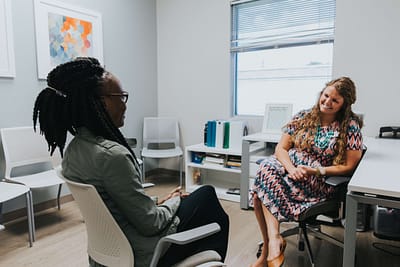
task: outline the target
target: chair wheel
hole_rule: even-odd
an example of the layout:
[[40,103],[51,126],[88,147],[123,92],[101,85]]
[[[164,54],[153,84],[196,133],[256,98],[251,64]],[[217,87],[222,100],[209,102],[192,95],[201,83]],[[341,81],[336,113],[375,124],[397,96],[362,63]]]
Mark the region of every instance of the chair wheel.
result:
[[298,243],[298,247],[299,251],[304,251],[305,246],[304,245],[304,241],[299,241]]

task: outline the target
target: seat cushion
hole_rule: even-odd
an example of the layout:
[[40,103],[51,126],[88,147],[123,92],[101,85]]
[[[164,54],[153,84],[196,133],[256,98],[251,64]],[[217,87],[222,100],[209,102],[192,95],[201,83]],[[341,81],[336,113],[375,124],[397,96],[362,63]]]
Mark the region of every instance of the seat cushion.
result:
[[22,176],[14,177],[10,178],[11,180],[19,182],[31,188],[39,188],[57,185],[63,184],[64,182],[63,180],[58,177],[54,169],[49,170],[41,172],[34,174]]
[[141,152],[142,157],[151,158],[165,158],[182,156],[183,154],[183,152],[180,147],[175,147],[177,148],[169,149],[163,149],[157,150],[159,149],[153,149],[143,148],[142,153]]
[[183,267],[198,266],[204,263],[215,261],[220,261],[221,257],[216,251],[212,250],[207,250],[193,255],[178,263],[173,266],[176,267]]
[[311,219],[311,220],[315,219],[315,217],[321,214],[329,214],[329,216],[332,212],[333,214],[337,214],[340,207],[340,203],[336,200],[327,200],[316,204],[302,212],[299,217],[299,221],[305,221]]

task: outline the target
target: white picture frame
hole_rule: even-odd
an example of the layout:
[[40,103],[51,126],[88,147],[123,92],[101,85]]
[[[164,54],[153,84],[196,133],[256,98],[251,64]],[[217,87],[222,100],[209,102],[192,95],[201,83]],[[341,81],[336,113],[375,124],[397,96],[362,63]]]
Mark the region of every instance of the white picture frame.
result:
[[291,120],[292,114],[293,104],[287,103],[268,103],[265,107],[265,112],[264,116],[262,129],[262,133],[274,134],[278,134],[282,133],[282,127]]
[[15,64],[14,45],[13,40],[11,4],[11,0],[0,0],[0,77],[11,77],[11,78],[16,76],[15,69]]
[[97,58],[103,65],[103,48],[102,25],[101,13],[53,0],[34,0],[35,16],[36,45],[37,55],[38,79],[45,79],[49,71],[59,64],[69,61],[80,56],[88,56]]

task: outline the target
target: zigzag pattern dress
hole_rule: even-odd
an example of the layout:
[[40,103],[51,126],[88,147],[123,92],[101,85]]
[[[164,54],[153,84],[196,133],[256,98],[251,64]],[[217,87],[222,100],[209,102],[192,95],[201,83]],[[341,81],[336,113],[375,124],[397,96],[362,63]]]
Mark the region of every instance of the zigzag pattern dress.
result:
[[[265,159],[260,165],[253,185],[251,191],[256,193],[263,203],[279,221],[289,221],[298,220],[299,214],[311,206],[332,196],[334,192],[334,188],[324,183],[325,177],[320,177],[312,176],[305,181],[295,181],[288,177],[288,173],[274,155]],[[335,120],[331,125],[324,127],[319,127],[316,137],[310,152],[302,151],[292,147],[288,152],[290,159],[295,166],[301,165],[305,165],[313,167],[332,165],[335,154],[334,149],[339,132],[339,123]],[[354,118],[349,123],[347,134],[346,150],[362,150],[362,136],[359,124]],[[303,118],[309,110],[304,110],[295,115],[293,119],[283,131],[293,136],[295,130],[293,121]],[[250,194],[250,203],[252,203],[252,194]]]

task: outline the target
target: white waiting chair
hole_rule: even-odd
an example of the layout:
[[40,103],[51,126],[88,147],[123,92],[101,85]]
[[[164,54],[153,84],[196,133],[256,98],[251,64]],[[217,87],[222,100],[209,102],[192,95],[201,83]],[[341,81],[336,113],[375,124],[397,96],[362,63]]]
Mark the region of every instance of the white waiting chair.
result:
[[180,185],[182,185],[182,170],[183,152],[180,146],[179,124],[176,118],[162,117],[144,117],[143,132],[143,147],[141,153],[142,158],[143,162],[143,183],[145,179],[145,158],[152,158],[161,159],[177,157],[179,161]]
[[[2,181],[0,184],[0,216],[1,214],[1,208],[3,203],[23,195],[25,195],[26,200],[26,204],[28,224],[28,228],[29,246],[32,247],[32,242],[35,241],[35,228],[33,212],[33,206],[32,202],[31,193],[29,187],[19,184],[11,183]],[[0,228],[5,228],[3,227],[0,224]]]
[[[87,235],[88,240],[87,249],[88,255],[94,260],[102,265],[109,266],[134,266],[134,256],[133,251],[128,240],[111,214],[93,185],[74,182],[67,179],[62,175],[61,168],[56,171],[61,178],[65,180],[74,198],[78,205],[86,225]],[[216,223],[206,225],[186,231],[166,236],[161,239],[158,243],[155,250],[150,267],[156,267],[160,258],[162,251],[172,243],[179,244],[186,244],[208,236],[220,231],[220,226]],[[177,264],[176,267],[213,266],[226,266],[220,262],[221,258],[219,254],[211,249],[194,255]]]
[[[5,163],[5,178],[18,183],[23,184],[30,188],[31,190],[54,186],[58,186],[57,203],[59,210],[60,208],[60,197],[62,185],[64,181],[58,177],[53,167],[53,162],[48,149],[48,145],[43,136],[33,130],[33,127],[16,127],[14,128],[4,128],[0,129],[2,145],[3,147]],[[42,171],[36,172],[39,166]]]
[[[136,149],[137,143],[137,139],[135,138],[125,138],[128,144],[133,151],[134,149],[135,147]],[[139,174],[140,176],[140,180],[144,186],[143,181],[143,163],[142,159],[138,158],[137,159],[141,173]]]

